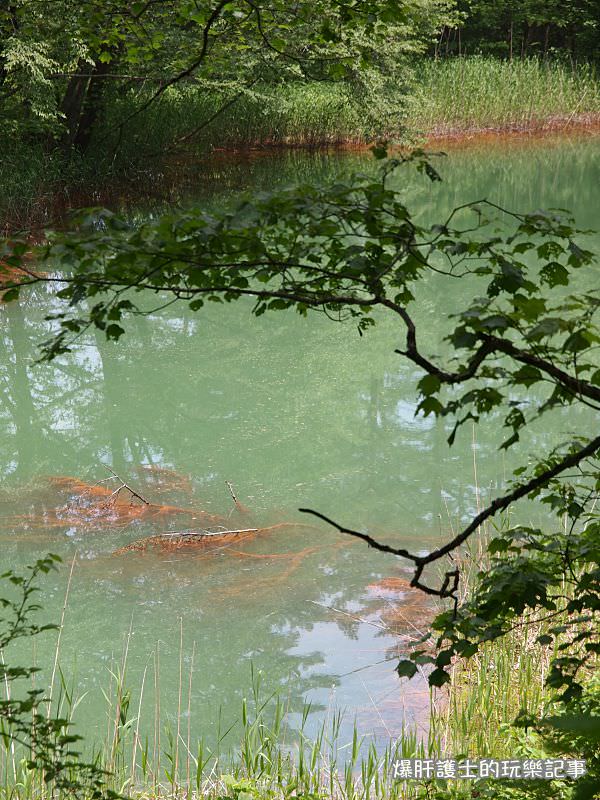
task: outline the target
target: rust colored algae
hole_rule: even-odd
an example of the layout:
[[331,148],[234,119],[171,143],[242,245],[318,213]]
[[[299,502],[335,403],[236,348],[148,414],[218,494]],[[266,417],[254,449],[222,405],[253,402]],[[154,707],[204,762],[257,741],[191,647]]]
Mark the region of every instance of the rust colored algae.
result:
[[191,494],[193,490],[190,478],[172,469],[167,468],[154,464],[149,465],[142,465],[136,470],[138,474],[154,492],[164,493],[169,492],[181,492],[187,494]]
[[409,580],[398,576],[390,576],[382,579],[367,586],[369,594],[373,600],[379,601],[379,615],[381,620],[391,633],[404,634],[407,630],[420,631],[430,622],[438,611],[426,594],[420,590],[410,585]]
[[[40,512],[2,518],[3,524],[30,529],[76,527],[84,530],[113,529],[126,526],[133,522],[157,522],[164,524],[173,519],[201,527],[228,524],[226,518],[197,508],[147,502],[136,496],[125,486],[114,489],[105,482],[91,484],[71,476],[49,476],[45,482],[54,492],[56,500],[63,496],[63,503],[44,504]],[[177,484],[180,489],[185,483],[174,473],[168,476],[171,485]],[[160,475],[164,485],[165,475]]]
[[[212,552],[221,551],[233,544],[251,540],[259,536],[283,529],[293,529],[301,527],[293,523],[281,523],[261,528],[243,529],[233,531],[229,530],[199,531],[189,531],[178,533],[168,533],[144,538],[131,543],[115,551],[113,555],[121,555],[128,552],[144,552],[151,550],[166,552],[178,551],[184,549],[206,550]],[[270,558],[274,556],[259,554],[245,554],[235,550],[231,555],[246,555],[250,557],[265,558]],[[280,554],[287,557],[290,554]]]

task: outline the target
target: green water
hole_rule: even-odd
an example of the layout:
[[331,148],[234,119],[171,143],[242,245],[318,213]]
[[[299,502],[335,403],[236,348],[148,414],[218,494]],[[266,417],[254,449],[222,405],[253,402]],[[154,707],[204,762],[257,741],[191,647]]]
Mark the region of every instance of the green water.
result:
[[[441,541],[498,488],[515,463],[552,445],[578,423],[571,410],[532,433],[506,460],[496,449],[503,435],[490,420],[474,433],[466,427],[450,451],[444,424],[414,417],[416,372],[392,352],[402,342],[394,321],[385,319],[362,339],[352,325],[337,325],[316,315],[304,321],[290,312],[251,318],[244,303],[195,314],[177,305],[135,321],[119,345],[91,337],[54,365],[35,365],[36,343],[48,336],[44,317],[57,303],[40,288],[31,294],[1,309],[0,414],[0,542],[2,567],[19,566],[50,550],[68,562],[44,583],[45,614],[57,620],[64,600],[70,562],[75,558],[61,646],[61,662],[83,699],[75,715],[85,733],[103,736],[110,663],[120,660],[128,633],[127,680],[136,714],[145,669],[141,730],[154,737],[157,693],[162,722],[176,724],[181,651],[183,683],[182,725],[187,726],[188,682],[191,673],[191,731],[214,739],[220,709],[223,728],[234,722],[250,686],[251,665],[263,671],[264,692],[280,689],[294,726],[303,701],[313,702],[312,727],[336,708],[346,709],[343,738],[356,718],[360,732],[383,743],[409,723],[425,729],[428,698],[422,680],[402,684],[393,673],[394,659],[425,624],[427,609],[421,597],[376,586],[382,579],[410,577],[405,565],[319,525],[309,526],[296,509],[305,505],[392,542],[425,549]],[[440,218],[455,204],[485,196],[518,211],[552,206],[572,208],[582,227],[598,227],[600,138],[586,137],[452,151],[441,167],[445,181],[440,187],[407,177],[407,191],[423,216]],[[193,517],[172,513],[119,525],[88,525],[74,514],[55,515],[68,499],[47,476],[68,476],[93,483],[108,477],[107,463],[151,501],[224,515],[236,529],[304,521],[303,527],[283,527],[212,551],[134,552],[113,556],[115,550],[142,537],[197,526]],[[165,179],[163,198],[146,197],[137,214],[194,197],[213,204],[243,188],[262,188],[371,166],[367,156],[295,154],[191,166]],[[423,345],[435,351],[447,316],[460,301],[463,284],[441,296],[434,283],[424,286],[418,309]],[[36,660],[49,671],[55,645],[51,636],[37,645]],[[237,515],[224,481],[230,481],[251,514]],[[174,471],[189,480],[173,486],[173,476],[142,468],[152,466]]]

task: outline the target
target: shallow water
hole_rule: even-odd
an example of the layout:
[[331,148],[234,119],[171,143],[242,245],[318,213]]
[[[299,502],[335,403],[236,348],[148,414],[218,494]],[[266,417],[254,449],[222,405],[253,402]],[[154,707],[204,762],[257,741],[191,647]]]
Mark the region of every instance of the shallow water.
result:
[[[183,709],[187,709],[187,681],[192,672],[191,735],[214,738],[220,710],[223,729],[236,719],[251,682],[251,666],[263,672],[264,693],[280,688],[295,725],[303,701],[313,702],[312,729],[335,708],[347,709],[341,737],[348,739],[355,718],[361,733],[384,743],[407,723],[425,728],[428,697],[422,681],[400,682],[393,673],[394,660],[425,625],[431,612],[422,596],[406,588],[407,566],[296,512],[304,505],[395,543],[426,549],[444,538],[497,489],[519,460],[554,444],[578,421],[571,412],[558,414],[505,458],[497,449],[503,435],[489,422],[474,432],[465,428],[452,449],[447,448],[445,424],[414,417],[416,371],[393,354],[401,332],[387,319],[361,339],[352,325],[337,325],[316,315],[304,321],[290,312],[251,318],[246,303],[194,313],[177,305],[132,323],[130,334],[117,345],[93,336],[52,366],[34,364],[36,345],[48,333],[44,317],[55,303],[41,288],[0,310],[2,327],[0,438],[0,540],[2,567],[19,566],[50,550],[67,561],[59,573],[44,580],[44,613],[57,620],[64,599],[70,562],[75,559],[61,646],[61,663],[85,698],[76,712],[83,730],[102,736],[106,726],[106,704],[101,690],[109,685],[111,660],[119,660],[128,638],[127,680],[136,710],[143,670],[147,670],[141,728],[153,737],[157,685],[163,722],[175,724],[182,663]],[[521,211],[544,207],[572,208],[582,227],[598,227],[600,137],[574,137],[452,150],[439,166],[445,179],[442,186],[407,177],[407,192],[422,216],[442,218],[453,205],[484,197]],[[145,214],[169,201],[217,203],[243,189],[331,176],[343,170],[372,168],[367,155],[292,153],[187,165],[185,182],[169,174],[167,199],[148,199],[134,213]],[[251,531],[208,548],[162,548],[113,553],[146,535],[216,526]],[[435,350],[444,319],[459,301],[462,285],[441,298],[434,285],[425,285],[418,310],[425,345]],[[126,500],[118,509],[97,506],[104,498],[65,478],[114,487],[105,463],[154,505],[143,512]],[[35,652],[40,665],[50,665],[55,647],[51,635]],[[235,508],[225,481],[231,482],[247,514]]]

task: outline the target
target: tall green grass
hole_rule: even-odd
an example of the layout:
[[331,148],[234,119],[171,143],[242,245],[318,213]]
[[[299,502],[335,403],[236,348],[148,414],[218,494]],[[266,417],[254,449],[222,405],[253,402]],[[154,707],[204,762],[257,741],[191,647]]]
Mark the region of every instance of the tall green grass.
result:
[[[541,128],[600,115],[600,80],[594,68],[586,64],[577,66],[535,59],[504,61],[489,57],[476,56],[441,60],[423,59],[414,63],[406,86],[389,87],[371,98],[356,95],[344,84],[292,84],[259,91],[250,91],[228,105],[227,97],[192,87],[173,88],[148,115],[133,121],[128,137],[138,152],[149,145],[157,151],[184,146],[203,150],[279,146],[323,147],[367,143],[379,135],[407,142],[417,133],[437,133],[482,129]],[[109,128],[123,115],[124,108],[115,107],[115,118],[109,120]]]
[[[442,702],[432,703],[430,738],[446,757],[510,759],[553,758],[559,753],[540,733],[513,723],[522,715],[530,719],[539,719],[561,713],[565,709],[558,700],[556,690],[546,685],[552,661],[565,655],[560,649],[561,637],[554,637],[551,645],[541,645],[537,638],[562,625],[568,630],[567,612],[551,614],[538,613],[517,618],[509,631],[499,638],[485,643],[472,658],[455,660],[450,669],[451,679]],[[460,602],[466,601],[479,572],[485,572],[489,565],[487,550],[488,530],[484,530],[476,541],[455,559],[462,575],[462,595]],[[598,695],[597,664],[589,667],[583,679],[590,697]],[[460,781],[456,783],[456,798],[472,797],[468,782]],[[571,797],[570,792],[555,794],[550,786],[542,797]],[[562,598],[568,597],[571,590],[566,581],[557,593]],[[501,524],[509,524],[508,517]]]
[[[454,663],[449,687],[432,696],[428,734],[425,738],[408,729],[382,749],[362,738],[356,726],[348,735],[339,710],[331,707],[313,735],[310,703],[293,715],[286,699],[280,693],[265,693],[261,671],[252,670],[237,720],[218,720],[216,735],[209,742],[194,738],[194,684],[203,677],[194,673],[195,652],[184,652],[182,627],[180,631],[178,683],[174,708],[166,708],[160,692],[161,671],[158,647],[135,686],[130,683],[128,669],[133,630],[125,636],[121,656],[108,664],[104,689],[106,727],[99,741],[86,741],[87,756],[108,772],[107,783],[114,791],[139,798],[206,798],[210,800],[286,800],[293,797],[305,800],[412,800],[446,796],[444,786],[424,787],[422,782],[398,782],[393,779],[393,761],[404,758],[551,758],[538,737],[511,724],[522,710],[537,718],[556,708],[545,684],[551,658],[557,653],[534,643],[544,629],[544,621],[529,626],[518,624],[505,636],[486,645],[474,658]],[[27,768],[28,746],[13,739],[9,724],[0,718],[0,800],[53,800],[56,796],[40,774]],[[70,585],[69,579],[53,656],[49,659],[48,712],[72,722],[86,696],[78,694],[77,681],[61,667],[61,642]],[[485,567],[485,541],[482,537],[461,560],[461,573],[466,577],[465,598],[478,570]],[[454,797],[471,797],[471,787],[458,781]],[[8,685],[0,687],[0,700],[15,688]],[[43,686],[44,675],[35,678]],[[548,625],[561,622],[555,617]]]
[[[249,90],[242,94],[222,93],[193,86],[171,87],[156,104],[145,113],[131,119],[119,144],[119,158],[135,161],[141,152],[157,155],[184,152],[210,152],[214,150],[232,150],[256,147],[298,147],[313,148],[365,143],[373,133],[373,126],[369,125],[348,88],[341,84],[293,84]],[[111,138],[110,131],[116,130],[119,121],[127,116],[129,104],[126,96],[109,108],[105,123],[105,131],[100,131],[96,141],[102,151],[113,152],[117,142]]]
[[471,130],[544,128],[562,125],[600,115],[600,79],[594,67],[585,64],[574,67],[568,64],[534,59],[504,61],[489,57],[475,56],[440,60],[423,60],[415,68],[415,81],[408,105],[406,124],[411,131],[432,134],[458,133]]
[[[106,731],[100,742],[87,743],[87,756],[107,771],[107,788],[138,798],[204,798],[245,800],[290,798],[356,800],[410,800],[417,797],[418,786],[408,787],[393,780],[393,762],[399,758],[424,758],[434,745],[422,742],[414,731],[407,731],[381,751],[365,743],[355,726],[349,739],[342,738],[341,713],[333,708],[312,737],[306,731],[312,709],[308,703],[302,708],[299,724],[291,725],[287,705],[279,694],[264,694],[261,672],[251,671],[247,698],[242,701],[238,719],[233,723],[219,723],[216,739],[212,744],[192,739],[192,670],[184,676],[180,669],[179,701],[174,721],[170,719],[157,694],[148,718],[144,718],[144,695],[148,683],[160,684],[159,659],[154,659],[153,675],[146,671],[139,685],[132,687],[126,682],[130,632],[120,661],[109,666],[104,694],[106,705]],[[43,781],[43,776],[27,768],[27,748],[10,737],[10,726],[2,724],[0,740],[0,799],[5,800],[54,800],[55,794]],[[85,696],[77,696],[73,680],[67,680],[57,657],[54,683],[50,690],[53,712],[71,722]]]

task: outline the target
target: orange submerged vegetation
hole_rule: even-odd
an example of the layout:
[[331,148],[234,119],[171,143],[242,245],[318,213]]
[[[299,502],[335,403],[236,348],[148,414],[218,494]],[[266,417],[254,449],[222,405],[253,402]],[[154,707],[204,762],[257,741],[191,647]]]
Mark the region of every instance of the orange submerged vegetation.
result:
[[435,607],[428,596],[417,588],[413,587],[407,579],[397,576],[382,579],[367,586],[367,590],[373,599],[382,602],[379,611],[380,619],[392,633],[402,634],[408,631],[415,631],[430,622],[437,612]]
[[[52,497],[44,499],[33,513],[4,517],[2,521],[3,525],[40,529],[74,527],[80,530],[109,530],[124,527],[134,522],[160,521],[163,525],[172,519],[185,520],[202,527],[227,524],[227,518],[198,508],[148,502],[122,484],[116,489],[104,482],[93,484],[71,476],[50,476],[45,479],[46,486],[52,490]],[[167,483],[180,489],[187,488],[184,478],[175,473],[168,475],[168,483],[164,474],[159,475],[163,491],[167,491]]]
[[[213,552],[221,551],[233,545],[252,540],[259,536],[284,529],[295,529],[302,527],[294,523],[280,523],[269,526],[253,528],[198,531],[188,531],[162,534],[141,539],[124,546],[115,551],[113,555],[121,555],[128,552],[145,552],[149,550],[155,550],[165,552],[178,551],[183,549],[206,550]],[[289,557],[289,554],[249,554],[234,550],[231,555],[266,559],[282,557]]]
[[183,475],[177,471],[154,464],[148,465],[140,465],[136,471],[139,477],[141,477],[152,490],[157,493],[174,492],[182,492],[186,494],[191,494],[193,490],[189,476]]
[[5,260],[0,259],[0,302],[3,298],[2,287],[8,287],[28,281],[31,278],[47,274],[45,273],[34,273],[28,265],[33,261],[33,253],[29,251],[18,257],[14,256],[10,256]]
[[[161,532],[138,539],[115,550],[113,555],[155,553],[159,554],[180,552],[196,559],[212,559],[216,556],[223,555],[244,559],[261,559],[263,563],[273,562],[282,564],[275,578],[270,574],[264,581],[264,588],[288,579],[309,555],[321,547],[306,547],[300,551],[261,553],[245,551],[242,546],[257,539],[266,540],[279,532],[292,533],[314,528],[310,525],[283,521],[260,525],[247,515],[252,513],[236,499],[233,487],[229,486],[233,504],[227,516],[211,513],[194,505],[189,507],[151,502],[142,494],[150,488],[153,493],[168,492],[190,495],[193,490],[189,479],[170,469],[144,465],[135,470],[143,489],[128,485],[115,474],[94,484],[72,476],[47,476],[30,496],[32,513],[0,518],[0,526],[24,528],[35,536],[35,531],[72,528],[81,533],[122,530],[135,523],[150,523]],[[254,591],[261,581],[253,574],[250,586]],[[231,592],[249,591],[245,583],[240,587],[236,586]],[[187,529],[173,531],[174,523]]]

